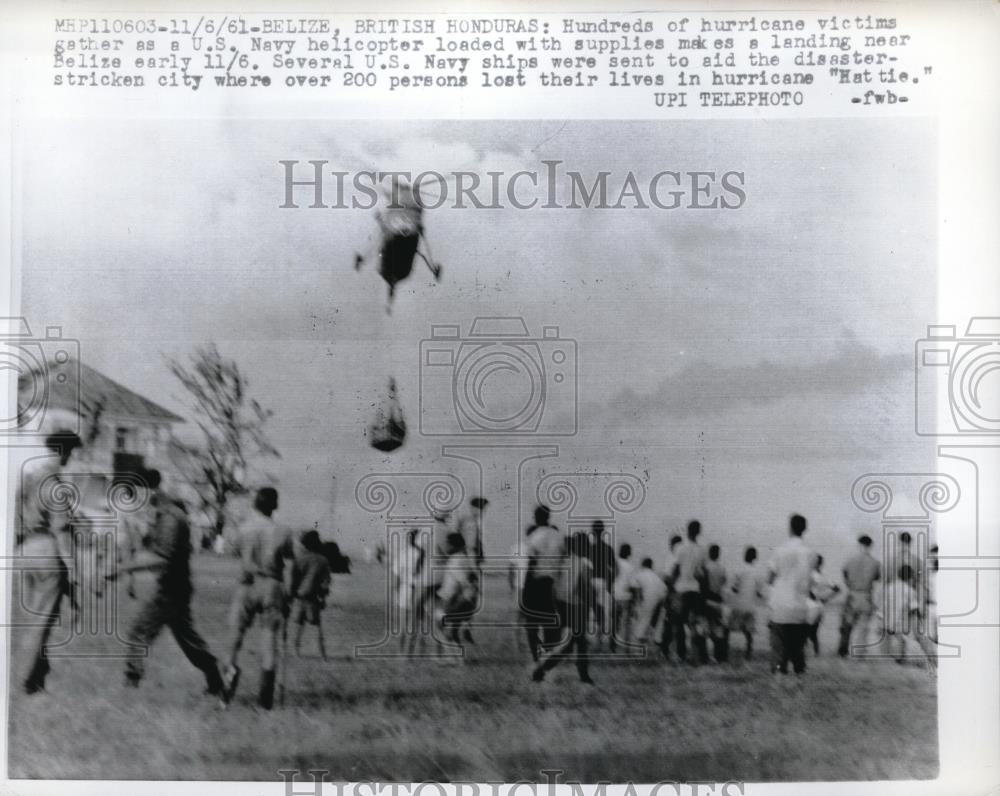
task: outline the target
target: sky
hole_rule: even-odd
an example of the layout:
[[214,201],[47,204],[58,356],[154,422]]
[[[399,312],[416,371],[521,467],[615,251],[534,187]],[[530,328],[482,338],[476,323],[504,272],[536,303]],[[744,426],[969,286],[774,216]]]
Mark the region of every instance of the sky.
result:
[[[356,553],[417,513],[427,484],[442,472],[464,500],[480,491],[488,497],[487,552],[510,550],[541,497],[558,504],[552,483],[569,481],[580,495],[572,514],[557,510],[554,521],[566,527],[600,514],[643,555],[662,556],[671,531],[696,517],[732,564],[748,542],[766,550],[783,541],[791,512],[806,514],[816,549],[841,559],[860,532],[878,533],[878,518],[854,507],[850,485],[868,471],[930,471],[933,447],[913,434],[913,349],[935,313],[936,258],[934,165],[921,158],[933,143],[934,127],[920,120],[830,120],[699,122],[372,122],[123,119],[27,125],[21,129],[21,310],[35,329],[57,324],[80,342],[83,361],[189,419],[190,406],[163,361],[213,341],[247,373],[252,396],[275,412],[266,429],[282,458],[260,464],[281,487],[283,522],[319,529]],[[660,170],[742,171],[748,201],[738,210],[439,208],[425,213],[426,236],[444,271],[439,284],[419,265],[386,314],[386,290],[370,263],[355,273],[353,254],[368,247],[376,228],[372,210],[278,208],[284,197],[282,159],[329,159],[331,169],[518,171],[554,158],[591,177],[598,170],[649,177]],[[459,340],[444,344],[461,364],[471,348],[461,348],[475,317],[522,317],[545,388],[541,430],[576,428],[569,436],[428,436],[419,428],[454,426],[453,367],[420,375],[421,347],[435,325],[459,325]],[[367,445],[366,427],[392,375],[411,431],[402,449],[385,455]],[[501,412],[525,400],[526,379],[487,369],[480,376],[487,412]],[[390,512],[365,509],[364,486],[385,479],[400,493]],[[611,512],[601,503],[607,487],[620,474],[636,492],[626,511]],[[558,348],[569,360],[558,384],[551,355]],[[543,327],[558,327],[557,339],[543,339]],[[186,439],[196,431],[190,422],[177,430]]]

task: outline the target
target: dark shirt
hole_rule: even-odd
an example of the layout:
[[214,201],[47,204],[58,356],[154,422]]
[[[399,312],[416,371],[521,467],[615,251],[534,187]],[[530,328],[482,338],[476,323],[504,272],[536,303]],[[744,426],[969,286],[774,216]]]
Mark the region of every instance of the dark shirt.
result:
[[295,560],[295,568],[296,585],[294,593],[296,597],[303,599],[317,599],[325,596],[329,589],[330,575],[330,567],[326,557],[319,553],[307,551]]
[[598,541],[591,544],[591,561],[593,568],[593,577],[604,579],[608,587],[614,582],[617,571],[616,557],[613,548],[607,543],[603,541]]
[[155,518],[150,532],[143,542],[148,550],[166,560],[166,566],[159,570],[157,584],[160,589],[176,593],[190,593],[192,589],[190,563],[192,548],[190,537],[190,528],[186,512],[180,504],[168,498],[162,499],[155,511]]

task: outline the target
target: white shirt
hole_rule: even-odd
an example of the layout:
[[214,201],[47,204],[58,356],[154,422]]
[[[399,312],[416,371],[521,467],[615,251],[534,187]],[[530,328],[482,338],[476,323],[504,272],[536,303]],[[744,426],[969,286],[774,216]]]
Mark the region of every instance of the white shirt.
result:
[[550,577],[558,580],[566,568],[564,540],[562,534],[556,529],[550,526],[539,526],[528,536],[525,542],[525,551],[528,557],[534,561],[532,572],[533,577]]
[[735,608],[748,611],[757,609],[765,603],[765,596],[768,592],[763,570],[754,564],[744,563],[733,575],[730,588],[726,590],[727,602]]
[[815,555],[805,544],[801,538],[793,536],[778,548],[768,570],[774,575],[770,596],[771,620],[777,624],[807,624],[809,594]]
[[618,557],[617,562],[617,570],[614,591],[615,600],[626,601],[631,597],[630,589],[631,585],[630,580],[631,576],[636,569],[632,562]]
[[696,542],[686,540],[677,547],[676,560],[678,568],[678,577],[674,588],[679,592],[696,592],[700,590],[700,584],[698,579],[703,573],[707,557],[706,549]]
[[410,544],[408,540],[404,539],[402,548],[399,555],[399,560],[393,562],[393,572],[399,582],[399,589],[398,596],[400,607],[406,607],[410,605],[414,587],[417,583],[420,575],[419,571],[421,560],[421,550]]
[[661,577],[650,568],[640,567],[633,572],[631,578],[631,584],[639,593],[641,602],[654,604],[666,598],[668,590]]

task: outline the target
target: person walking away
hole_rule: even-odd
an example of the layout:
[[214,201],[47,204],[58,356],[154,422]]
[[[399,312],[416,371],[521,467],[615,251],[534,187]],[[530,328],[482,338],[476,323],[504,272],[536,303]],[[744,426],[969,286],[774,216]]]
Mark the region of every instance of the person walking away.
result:
[[[449,511],[442,511],[434,515],[434,522],[429,533],[423,539],[424,546],[419,579],[415,588],[414,618],[416,627],[423,628],[431,626],[438,593],[442,584],[448,557],[447,541],[455,526],[454,519]],[[420,635],[421,650],[425,641],[424,636]]]
[[473,558],[467,550],[465,538],[460,532],[453,532],[446,539],[446,548],[448,559],[443,574],[441,586],[438,591],[435,619],[444,631],[446,639],[462,647],[464,653],[462,638],[470,643],[474,643],[471,636],[467,631],[460,636],[460,632],[478,608],[479,596],[479,573]]
[[852,639],[855,629],[860,643],[854,646],[863,647],[868,645],[869,625],[874,609],[872,593],[875,584],[881,577],[881,565],[871,554],[872,539],[867,534],[858,538],[858,550],[843,565],[843,575],[847,594],[841,618],[838,654],[842,657],[847,657],[852,651]]
[[727,579],[727,572],[720,560],[721,549],[719,545],[713,544],[708,549],[708,560],[705,565],[704,591],[705,609],[709,635],[713,644],[713,655],[716,661],[721,663],[728,661],[728,607],[724,603],[723,594]]
[[928,666],[932,672],[936,672],[938,651],[937,610],[936,596],[937,592],[937,576],[939,568],[938,551],[938,545],[932,545],[929,550],[929,565],[923,581],[922,601],[923,605],[922,616],[924,625],[918,629],[917,639],[927,658]]
[[537,662],[545,642],[554,640],[558,631],[558,620],[555,597],[556,581],[563,576],[566,563],[563,537],[556,527],[550,525],[550,511],[545,505],[539,505],[534,511],[534,524],[528,528],[525,545],[525,552],[528,558],[528,565],[521,597],[521,605],[525,630],[532,659]]
[[640,568],[632,572],[631,587],[636,597],[636,620],[633,630],[633,640],[638,643],[656,642],[656,631],[668,594],[668,589],[661,576],[654,571],[652,558],[643,558]]
[[418,624],[417,603],[420,598],[420,583],[426,552],[419,544],[419,528],[410,528],[404,540],[397,560],[392,563],[393,573],[393,592],[400,615],[401,626],[400,643],[400,651],[413,656],[418,635],[421,630]]
[[582,683],[593,684],[589,671],[587,632],[594,603],[593,586],[593,568],[589,541],[583,533],[576,533],[568,541],[566,548],[568,555],[568,569],[557,594],[557,608],[563,637],[549,655],[537,662],[532,674],[532,681],[539,682],[544,681],[545,674],[556,666],[561,661],[573,654],[579,678]]
[[810,627],[807,640],[812,644],[815,655],[819,657],[820,651],[818,637],[819,627],[822,621],[826,605],[834,596],[840,592],[840,587],[834,583],[821,572],[824,560],[823,555],[817,555],[815,567],[811,576],[808,618],[808,622]]
[[595,601],[594,612],[597,622],[597,630],[598,648],[602,638],[607,637],[609,641],[609,647],[614,649],[614,630],[613,626],[614,612],[613,590],[617,571],[614,548],[605,539],[605,524],[599,519],[592,522],[590,544],[592,569],[594,573],[593,586]]
[[316,628],[319,653],[323,661],[327,660],[321,617],[330,589],[332,577],[329,562],[322,552],[322,544],[317,530],[308,530],[302,537],[303,552],[295,559],[292,596],[293,600],[289,621],[295,628],[294,649],[296,656],[300,656],[301,643],[304,627],[308,623]]
[[227,698],[231,699],[235,692],[241,671],[238,665],[238,656],[246,633],[259,615],[261,622],[262,642],[261,675],[258,697],[258,705],[268,711],[273,707],[279,639],[286,614],[287,595],[292,593],[292,577],[294,570],[294,554],[291,534],[275,522],[273,515],[279,504],[278,491],[271,487],[263,487],[256,492],[253,512],[240,529],[236,540],[241,560],[240,581],[234,596],[231,619],[233,634],[225,676]]
[[905,661],[908,637],[916,641],[926,658],[928,668],[932,671],[936,670],[936,659],[920,641],[919,630],[923,620],[921,600],[914,585],[915,575],[913,569],[907,564],[903,564],[900,568],[898,576],[885,583],[880,611],[884,633],[884,643],[889,654],[901,665]]
[[456,521],[454,530],[463,536],[468,553],[477,567],[481,566],[484,558],[483,535],[482,527],[483,523],[483,514],[490,501],[482,496],[475,496],[469,500],[469,509],[459,517]]
[[683,540],[680,535],[675,534],[671,538],[662,576],[665,584],[668,588],[668,595],[665,608],[665,616],[661,641],[661,651],[664,657],[669,660],[671,643],[675,641],[676,630],[680,625],[681,602],[679,593],[675,587],[676,559],[676,552]]
[[695,647],[696,663],[702,664],[707,663],[708,657],[704,623],[704,602],[702,594],[702,583],[704,579],[707,555],[704,547],[697,542],[701,531],[700,521],[692,520],[687,526],[687,540],[681,543],[677,549],[673,576],[674,584],[679,596],[679,611],[676,617],[673,632],[678,657],[683,662],[687,662],[687,648],[686,633],[690,632],[692,645]]
[[626,641],[631,638],[631,631],[632,619],[635,602],[635,593],[630,580],[636,568],[631,562],[632,548],[628,543],[622,543],[619,548],[619,553],[616,562],[616,574],[614,584],[614,599],[615,619],[614,632],[612,637],[613,651],[616,647],[617,640]]
[[19,557],[23,607],[33,619],[24,629],[24,645],[29,659],[21,682],[25,693],[31,696],[44,690],[50,666],[46,648],[53,628],[60,622],[63,596],[69,596],[73,604],[73,587],[71,581],[72,556],[66,554],[72,547],[69,538],[72,519],[68,507],[59,499],[61,479],[73,452],[83,444],[78,435],[67,430],[49,435],[46,439],[46,447],[53,456],[47,457],[23,474],[15,501],[14,535]]
[[789,519],[790,538],[778,548],[769,568],[771,625],[772,671],[776,673],[787,674],[789,662],[797,675],[803,674],[806,668],[804,650],[809,627],[807,622],[809,591],[815,559],[815,555],[806,545],[802,537],[807,528],[807,521],[803,516],[795,514]]
[[764,607],[767,586],[763,571],[756,564],[758,555],[755,547],[749,546],[745,549],[743,566],[734,573],[727,595],[729,606],[729,629],[743,634],[745,642],[744,659],[748,661],[752,658],[759,611]]
[[138,687],[144,675],[147,651],[164,627],[168,627],[185,656],[205,677],[208,694],[217,698],[224,704],[228,702],[217,661],[204,640],[194,627],[191,612],[193,590],[190,560],[193,553],[190,524],[184,502],[167,494],[160,489],[161,475],[157,470],[149,470],[143,477],[151,494],[150,501],[153,517],[147,533],[142,540],[143,549],[124,567],[106,577],[113,579],[118,575],[147,570],[157,573],[154,592],[142,605],[127,634],[128,643],[144,648],[141,654],[127,658],[124,683],[129,687]]

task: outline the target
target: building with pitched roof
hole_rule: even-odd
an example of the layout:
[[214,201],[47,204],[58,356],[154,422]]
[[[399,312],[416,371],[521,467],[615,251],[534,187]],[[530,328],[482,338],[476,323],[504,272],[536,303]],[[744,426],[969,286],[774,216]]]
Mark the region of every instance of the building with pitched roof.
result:
[[[59,377],[54,377],[55,368],[41,367],[20,374],[18,385],[19,411],[23,411],[37,395],[44,395],[44,425],[47,430],[70,429],[79,433],[85,445],[76,458],[92,471],[109,473],[134,471],[154,467],[167,474],[173,470],[170,453],[173,426],[185,422],[182,417],[78,360],[58,369]],[[65,373],[72,374],[72,379],[64,378]]]

